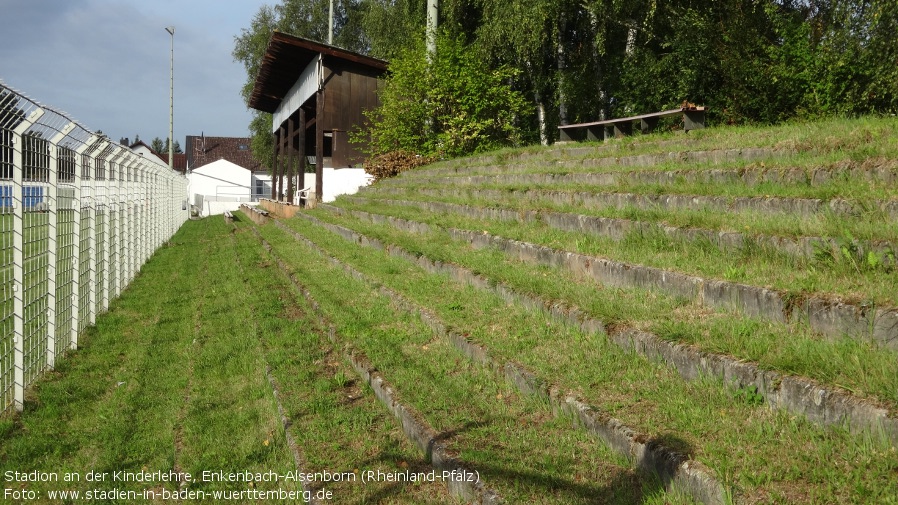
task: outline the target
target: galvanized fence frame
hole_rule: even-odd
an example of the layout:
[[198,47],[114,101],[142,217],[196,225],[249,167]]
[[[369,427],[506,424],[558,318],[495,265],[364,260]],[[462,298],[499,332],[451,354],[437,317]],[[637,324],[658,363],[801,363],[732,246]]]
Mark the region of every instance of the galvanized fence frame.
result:
[[78,345],[78,336],[124,290],[144,263],[186,220],[187,178],[164,166],[85,128],[62,113],[37,103],[0,82],[0,296],[0,412],[23,409],[26,389],[44,372],[53,368],[58,357]]

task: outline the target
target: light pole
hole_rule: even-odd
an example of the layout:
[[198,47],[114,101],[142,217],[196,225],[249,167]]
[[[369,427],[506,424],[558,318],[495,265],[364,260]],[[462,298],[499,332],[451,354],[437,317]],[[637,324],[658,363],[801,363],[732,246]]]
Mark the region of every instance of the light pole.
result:
[[438,0],[427,0],[427,20],[426,43],[428,62],[432,62],[436,51],[436,43],[438,24]]
[[333,46],[333,36],[334,14],[334,0],[330,0],[329,7],[329,15],[328,38],[328,44]]
[[169,140],[169,168],[173,170],[174,139],[173,138],[173,42],[175,30],[175,26],[169,26],[164,29],[171,35],[171,74],[170,83],[170,117]]

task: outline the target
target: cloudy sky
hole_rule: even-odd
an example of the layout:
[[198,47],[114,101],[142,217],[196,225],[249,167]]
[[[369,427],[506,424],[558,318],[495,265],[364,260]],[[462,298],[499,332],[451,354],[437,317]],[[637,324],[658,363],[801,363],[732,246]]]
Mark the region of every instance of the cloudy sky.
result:
[[231,58],[235,38],[264,4],[274,4],[276,0],[0,0],[0,81],[37,101],[64,112],[91,130],[101,130],[114,140],[137,135],[147,143],[155,137],[164,138],[168,136],[171,37],[165,30],[165,26],[175,25],[174,48],[174,137],[183,147],[186,135],[229,136],[246,136],[250,114],[238,93],[246,77],[242,66]]

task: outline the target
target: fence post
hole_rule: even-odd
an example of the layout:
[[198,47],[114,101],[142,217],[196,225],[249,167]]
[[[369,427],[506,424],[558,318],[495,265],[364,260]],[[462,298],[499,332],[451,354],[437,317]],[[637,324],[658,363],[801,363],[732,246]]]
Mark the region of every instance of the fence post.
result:
[[135,270],[135,274],[146,260],[146,219],[147,207],[146,184],[146,162],[141,159],[138,166],[137,181],[137,194],[139,195],[138,206],[138,215],[135,233],[138,239],[137,252],[137,264]]
[[99,164],[103,162],[102,158],[105,152],[107,141],[101,138],[98,142],[96,153],[91,159],[93,165],[89,171],[93,173],[89,185],[91,194],[88,223],[89,227],[89,255],[88,260],[89,268],[89,324],[94,326],[98,312],[98,307],[102,300],[102,293],[98,291],[98,283],[97,279],[100,274],[99,270],[102,266],[98,251],[101,240],[98,236],[98,222],[101,216],[100,209],[101,203],[99,195],[100,188],[99,175]]
[[107,232],[109,236],[108,242],[109,246],[106,279],[109,293],[106,308],[108,309],[109,303],[120,295],[121,291],[120,264],[121,243],[122,237],[120,231],[120,208],[121,188],[117,170],[126,154],[121,146],[113,144],[113,151],[109,163],[109,177],[107,177],[108,219]]
[[163,206],[162,211],[163,212],[161,221],[162,225],[163,236],[161,242],[164,243],[168,241],[170,236],[169,233],[169,218],[171,211],[171,203],[170,194],[168,190],[168,186],[170,178],[169,173],[163,172],[160,185],[162,189]]
[[51,369],[55,367],[57,343],[57,318],[59,313],[57,305],[57,278],[59,231],[59,193],[58,189],[59,179],[58,175],[59,167],[59,149],[58,145],[74,127],[74,123],[67,123],[57,134],[50,139],[48,147],[48,189],[46,197],[46,202],[49,214],[48,253],[47,305],[48,311],[47,329],[48,339],[46,360],[47,366]]
[[156,190],[157,178],[157,167],[152,166],[149,175],[149,196],[150,212],[148,224],[150,229],[150,240],[148,252],[150,256],[155,251],[159,244],[157,239],[158,237],[158,219],[157,200],[158,198]]
[[128,195],[125,174],[126,168],[130,162],[132,154],[128,148],[122,146],[123,155],[118,165],[119,169],[117,182],[118,196],[118,215],[117,219],[118,249],[117,253],[118,261],[116,265],[117,271],[118,287],[117,291],[119,295],[124,291],[128,284],[127,275],[127,245],[128,237],[126,233],[126,225],[127,201]]
[[116,279],[114,266],[115,260],[115,227],[116,223],[115,214],[115,169],[118,153],[114,145],[110,143],[106,160],[105,198],[105,215],[104,219],[105,227],[104,268],[103,287],[106,294],[103,305],[103,312],[107,311],[111,302],[116,297],[115,288]]
[[129,273],[128,252],[130,240],[130,236],[128,232],[128,222],[130,210],[129,201],[130,203],[129,185],[127,181],[127,172],[129,171],[133,156],[129,149],[125,149],[126,154],[120,166],[119,189],[119,198],[120,206],[119,225],[120,243],[119,252],[119,292],[124,291],[130,282]]
[[26,378],[25,361],[25,324],[24,301],[25,290],[24,253],[24,158],[23,154],[24,144],[23,135],[27,130],[44,112],[40,109],[35,109],[12,131],[13,159],[13,185],[11,199],[14,213],[13,222],[13,255],[14,327],[14,406],[17,411],[22,411],[24,407],[24,394]]
[[174,175],[171,173],[166,173],[166,179],[165,186],[167,194],[166,196],[167,206],[166,217],[165,221],[166,225],[166,240],[170,240],[173,234],[174,209],[176,204],[173,189]]
[[82,306],[81,299],[82,289],[87,289],[89,294],[89,286],[82,286],[82,274],[81,270],[82,258],[89,253],[89,248],[85,250],[82,240],[82,219],[89,216],[82,216],[82,205],[83,199],[82,188],[85,163],[89,165],[90,161],[85,161],[88,151],[96,144],[98,139],[97,135],[91,135],[87,142],[75,150],[75,161],[73,185],[74,192],[73,201],[73,220],[74,224],[73,247],[73,270],[72,307],[73,318],[71,328],[70,349],[77,349],[79,333],[83,324],[89,317],[89,312],[85,314],[88,318],[82,318]]
[[137,232],[139,238],[138,255],[138,262],[141,267],[148,257],[146,252],[147,248],[147,219],[148,203],[146,177],[147,175],[147,164],[145,160],[141,160],[139,167],[138,180],[138,194],[140,195],[139,208],[139,218]]
[[167,226],[167,240],[169,240],[173,237],[175,230],[174,222],[179,211],[175,210],[180,208],[181,204],[178,197],[175,194],[174,189],[176,176],[176,173],[169,173],[167,179],[166,187],[168,192],[168,200],[169,204],[168,209],[168,215],[166,220]]
[[[107,141],[101,154],[100,163],[102,171],[95,181],[95,189],[100,191],[97,195],[97,204],[98,220],[102,214],[102,233],[98,239],[98,248],[102,250],[98,255],[97,261],[98,265],[98,275],[101,279],[98,288],[98,304],[97,314],[104,312],[108,309],[110,297],[109,288],[109,264],[110,230],[109,186],[107,173],[109,154],[112,149],[111,142]],[[98,235],[100,230],[98,224]]]
[[134,255],[135,241],[134,224],[135,200],[134,189],[136,185],[132,183],[134,171],[137,163],[137,156],[131,155],[128,160],[125,170],[125,180],[123,181],[127,201],[126,206],[125,231],[126,243],[125,257],[123,259],[123,264],[125,272],[126,285],[129,285],[134,276]]

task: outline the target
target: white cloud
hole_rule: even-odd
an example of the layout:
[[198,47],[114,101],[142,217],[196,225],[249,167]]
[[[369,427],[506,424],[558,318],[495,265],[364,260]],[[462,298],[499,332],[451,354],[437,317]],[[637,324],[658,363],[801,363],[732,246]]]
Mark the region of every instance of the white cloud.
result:
[[244,13],[225,15],[228,2],[188,1],[140,2],[104,0],[30,0],[11,2],[3,0],[0,4],[0,28],[4,41],[0,46],[0,78],[37,100],[66,111],[89,128],[102,130],[115,139],[136,134],[146,139],[166,136],[168,131],[168,110],[170,37],[163,27],[175,25],[175,138],[183,141],[184,136],[204,132],[214,135],[244,135],[250,117],[238,94],[245,77],[241,66],[231,60],[233,38],[242,26],[248,26],[253,13],[243,4]]

